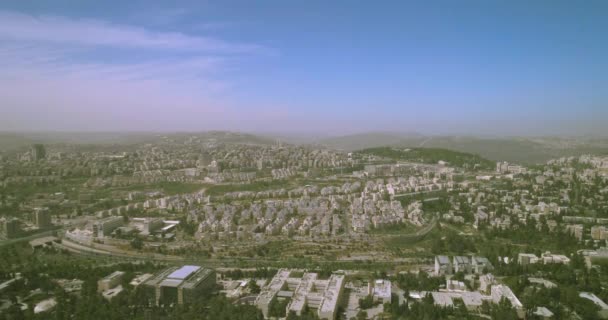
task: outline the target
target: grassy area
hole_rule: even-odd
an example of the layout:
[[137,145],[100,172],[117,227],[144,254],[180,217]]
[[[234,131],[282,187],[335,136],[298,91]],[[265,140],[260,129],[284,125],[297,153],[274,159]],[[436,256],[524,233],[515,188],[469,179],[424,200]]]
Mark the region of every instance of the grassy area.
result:
[[34,184],[34,183],[11,185],[5,188],[0,187],[0,191],[8,195],[11,195],[23,197],[28,197],[34,195],[38,193],[50,193],[63,192],[67,194],[73,193],[75,188],[77,189],[81,187],[83,183],[87,181],[87,178],[72,178],[70,179],[64,179],[56,183]]
[[204,186],[200,184],[183,183],[175,182],[165,182],[158,184],[166,194],[171,195],[189,193],[193,193],[198,191],[204,188]]
[[400,224],[395,224],[383,226],[378,228],[374,228],[369,231],[370,234],[379,235],[398,235],[402,234],[413,233],[419,230],[421,228],[408,223],[398,223]]
[[208,185],[192,183],[172,182],[160,182],[153,184],[143,184],[133,185],[126,187],[113,189],[120,191],[128,191],[151,190],[161,190],[167,195],[171,195],[191,193],[204,189]]
[[251,191],[256,192],[260,191],[267,190],[277,189],[290,187],[290,182],[287,180],[274,180],[272,181],[259,181],[247,184],[240,184],[218,185],[212,185],[207,188],[207,194],[215,196],[230,192],[245,191]]
[[421,234],[412,233],[399,235],[383,239],[388,248],[398,247],[396,248],[405,247],[411,247],[414,243],[417,246],[423,247],[425,246],[420,244],[427,241],[424,240],[428,240],[434,238],[442,236],[437,230],[431,230],[430,232]]

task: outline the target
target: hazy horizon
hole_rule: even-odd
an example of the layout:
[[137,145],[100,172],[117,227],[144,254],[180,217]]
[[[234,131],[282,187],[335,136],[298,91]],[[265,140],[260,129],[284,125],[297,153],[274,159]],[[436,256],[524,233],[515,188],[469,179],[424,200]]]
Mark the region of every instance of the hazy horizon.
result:
[[196,132],[216,130],[257,133],[272,132],[281,134],[318,133],[329,137],[371,132],[419,132],[425,135],[508,136],[606,136],[608,115],[608,46],[602,31],[608,30],[607,3],[598,0],[575,4],[567,1],[506,2],[460,1],[358,3],[313,1],[299,4],[270,1],[255,4],[243,1],[211,3],[183,2],[164,4],[136,1],[128,4],[19,1],[7,1],[0,4],[0,106],[0,131],[118,132]]
[[21,130],[0,130],[0,134],[8,135],[12,134],[28,136],[33,135],[55,134],[60,135],[82,134],[87,135],[154,135],[205,134],[214,132],[252,135],[261,137],[276,138],[286,137],[308,139],[322,139],[348,137],[367,135],[382,135],[406,138],[439,138],[443,137],[460,138],[497,139],[526,139],[559,138],[564,139],[589,138],[591,139],[596,138],[601,139],[608,138],[608,134],[536,134],[526,135],[504,134],[479,134],[463,132],[448,132],[442,133],[426,132],[404,131],[359,131],[339,132],[335,133],[324,131],[261,131],[227,130],[216,129],[208,130],[102,130],[30,130],[25,129]]

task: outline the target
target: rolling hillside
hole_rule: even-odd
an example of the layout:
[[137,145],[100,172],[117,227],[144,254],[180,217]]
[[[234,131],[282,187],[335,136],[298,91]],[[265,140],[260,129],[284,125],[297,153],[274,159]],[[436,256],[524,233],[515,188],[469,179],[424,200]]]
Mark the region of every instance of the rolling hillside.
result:
[[476,154],[493,161],[507,161],[515,163],[530,164],[543,163],[550,159],[565,156],[577,156],[583,154],[608,154],[608,138],[570,138],[548,137],[534,138],[516,137],[489,138],[465,136],[431,136],[369,133],[338,137],[322,140],[318,142],[332,148],[352,151],[361,149],[385,146],[393,146],[403,148],[419,148],[417,147],[447,149],[460,152]]
[[389,145],[397,145],[402,143],[405,141],[423,141],[425,137],[416,133],[402,133],[380,132],[371,132],[369,133],[365,133],[343,136],[327,138],[315,141],[316,144],[324,145],[332,149],[340,149],[350,151]]
[[357,153],[377,156],[390,159],[395,161],[416,162],[432,164],[436,164],[440,161],[445,161],[456,167],[467,167],[472,168],[476,166],[481,169],[490,170],[496,167],[494,162],[473,154],[454,151],[445,149],[433,148],[404,148],[382,147],[370,148],[357,151]]

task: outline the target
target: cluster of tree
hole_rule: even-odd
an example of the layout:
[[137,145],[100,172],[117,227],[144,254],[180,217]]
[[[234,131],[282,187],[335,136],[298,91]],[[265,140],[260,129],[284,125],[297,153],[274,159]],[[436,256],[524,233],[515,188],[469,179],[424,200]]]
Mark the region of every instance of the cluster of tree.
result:
[[[401,288],[405,288],[407,291],[412,290],[417,291],[434,291],[439,289],[440,285],[445,284],[445,280],[444,277],[431,277],[426,273],[421,270],[418,274],[410,273],[400,273],[391,279],[395,283]],[[410,294],[406,291],[406,296]]]
[[514,223],[513,227],[507,230],[486,228],[483,233],[486,240],[505,239],[520,246],[524,245],[527,252],[539,252],[548,250],[557,251],[568,254],[575,252],[580,248],[579,242],[571,233],[559,228],[553,231],[549,231],[545,224],[544,229],[539,231],[535,220],[530,219],[525,223]]
[[141,287],[134,288],[127,284],[123,283],[124,290],[110,301],[103,298],[97,291],[97,282],[86,280],[83,285],[80,295],[68,294],[60,288],[56,288],[53,294],[57,302],[55,308],[48,312],[40,314],[34,314],[31,308],[26,311],[22,311],[11,307],[11,312],[0,315],[0,320],[33,319],[37,320],[48,319],[62,320],[73,319],[109,320],[114,319],[157,320],[180,319],[221,320],[262,320],[263,316],[260,310],[250,305],[236,305],[222,295],[207,294],[199,297],[193,303],[186,305],[164,306],[158,307],[153,304],[154,299],[149,290]]
[[438,213],[442,214],[448,212],[452,207],[452,206],[448,198],[449,197],[443,196],[445,197],[440,197],[435,200],[431,201],[423,201],[422,204],[422,210],[426,213]]
[[515,309],[513,309],[509,300],[503,299],[499,304],[493,304],[485,301],[479,311],[471,313],[461,301],[455,301],[455,305],[451,307],[443,307],[435,305],[432,295],[428,294],[420,300],[406,299],[405,303],[399,305],[399,298],[396,294],[392,294],[391,304],[384,304],[384,312],[391,316],[385,318],[410,320],[419,319],[437,320],[442,319],[480,319],[479,313],[489,316],[494,320],[515,320],[519,319]]
[[256,282],[256,281],[253,280],[249,282],[247,286],[250,291],[250,293],[254,294],[258,294],[261,292],[261,288],[260,287]]
[[285,317],[286,313],[287,306],[291,300],[287,299],[281,299],[275,298],[269,303],[268,310],[268,315],[271,317],[278,317],[276,318],[282,317],[280,318]]
[[[408,320],[421,319],[435,320],[446,319],[466,319],[468,315],[465,308],[464,313],[459,312],[453,308],[445,308],[435,305],[432,297],[430,294],[424,297],[420,301],[408,299],[404,304],[399,305],[399,300],[397,295],[393,294],[391,304],[384,304],[384,310],[391,315],[391,318]],[[456,315],[462,315],[457,317]]]
[[179,227],[182,232],[189,236],[194,236],[194,235],[198,228],[198,224],[197,223],[188,221],[186,218],[181,218],[180,221]]
[[490,170],[495,167],[495,163],[477,155],[438,148],[416,148],[400,149],[389,147],[378,147],[374,148],[370,148],[359,151],[359,153],[373,155],[397,161],[407,161],[436,164],[440,161],[445,161],[454,166],[464,168]]
[[571,317],[573,313],[577,314],[583,319],[599,319],[597,314],[599,307],[589,300],[580,297],[578,290],[574,287],[565,285],[557,288],[532,287],[524,292],[520,297],[526,308],[526,312],[529,316],[535,311],[537,307],[545,307],[552,311],[556,319],[567,318]]
[[363,298],[359,299],[359,305],[360,309],[364,309],[363,310],[372,308],[375,304],[371,295],[368,295]]
[[[525,307],[528,317],[532,316],[537,307],[545,307],[554,313],[556,319],[571,317],[574,312],[584,319],[597,319],[598,307],[592,302],[579,296],[579,292],[590,292],[595,294],[604,301],[608,298],[608,292],[602,288],[602,283],[608,282],[608,268],[602,266],[590,269],[587,268],[581,255],[575,253],[571,258],[570,264],[534,264],[522,266],[516,263],[498,263],[494,271],[496,275],[504,276],[503,280],[521,300]],[[528,277],[530,273],[556,283],[558,287],[548,288],[530,283]]]
[[434,254],[447,254],[462,255],[474,253],[478,252],[475,242],[472,237],[464,236],[459,235],[454,232],[448,232],[444,237],[436,237],[432,240],[431,247],[431,252]]
[[275,276],[278,270],[274,268],[267,268],[261,267],[254,270],[230,269],[232,270],[223,271],[222,274],[225,278],[235,279],[252,278],[271,278]]

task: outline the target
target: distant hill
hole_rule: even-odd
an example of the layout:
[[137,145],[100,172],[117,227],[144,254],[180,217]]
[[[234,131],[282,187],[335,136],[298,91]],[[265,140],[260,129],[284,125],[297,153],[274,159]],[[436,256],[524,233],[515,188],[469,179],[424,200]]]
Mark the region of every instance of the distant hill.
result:
[[35,143],[40,142],[40,141],[14,133],[0,133],[0,152],[12,151],[24,148],[30,146]]
[[50,144],[65,144],[88,145],[92,146],[99,145],[130,145],[143,143],[174,142],[182,143],[191,137],[197,137],[204,141],[215,141],[219,143],[236,144],[246,144],[269,145],[276,142],[274,139],[254,135],[250,134],[224,131],[210,131],[206,132],[161,133],[149,132],[0,132],[0,152],[9,152],[26,148],[35,143]]
[[5,133],[0,133],[0,149],[28,146],[33,143],[54,144],[129,144],[147,142],[153,140],[156,134],[150,133],[111,132],[9,132]]
[[351,151],[382,146],[400,144],[406,141],[422,141],[425,137],[416,133],[404,133],[382,132],[372,132],[368,133],[365,133],[336,137],[327,138],[315,141],[316,144],[327,146],[328,148],[335,149],[340,149],[348,151]]
[[[424,142],[424,147],[442,148],[481,155],[483,157],[495,161],[506,161],[525,164],[543,163],[550,159],[565,156],[577,156],[583,154],[600,154],[608,152],[608,140],[597,139],[599,140],[564,138],[488,138],[466,137],[433,137]],[[405,141],[397,145],[404,146],[416,146],[420,144],[413,144]]]
[[377,156],[397,161],[426,163],[431,164],[436,164],[440,161],[444,161],[456,167],[466,167],[470,168],[477,167],[480,169],[491,170],[495,167],[495,162],[488,160],[477,155],[473,154],[438,148],[406,148],[384,147],[377,147],[375,148],[370,148],[357,151],[357,153]]
[[525,164],[543,163],[550,159],[565,156],[577,156],[583,154],[608,154],[608,139],[584,137],[579,138],[541,137],[534,138],[520,137],[504,137],[500,138],[461,136],[426,136],[418,134],[378,133],[363,133],[359,134],[318,140],[318,143],[334,149],[341,149],[350,151],[381,146],[438,148],[480,155],[484,158],[494,161],[506,161]]
[[525,164],[543,163],[550,159],[565,156],[577,156],[583,154],[608,154],[608,138],[581,137],[577,138],[539,137],[532,138],[522,137],[507,137],[497,138],[462,136],[426,136],[416,133],[384,132],[373,132],[326,138],[315,138],[311,136],[275,136],[223,131],[209,131],[207,132],[169,132],[165,133],[149,132],[0,132],[0,152],[9,152],[26,149],[34,143],[53,144],[73,144],[97,146],[102,145],[125,146],[151,142],[182,143],[193,136],[203,141],[215,141],[219,143],[238,144],[270,145],[279,140],[289,143],[318,145],[333,149],[351,151],[384,146],[391,146],[403,148],[436,148],[474,154],[493,161],[506,161]]
[[233,144],[245,144],[266,145],[270,145],[276,143],[276,139],[256,135],[247,133],[234,132],[226,131],[208,131],[210,132],[194,133],[186,133],[180,134],[186,136],[195,136],[204,139],[211,140],[215,140],[222,143]]

